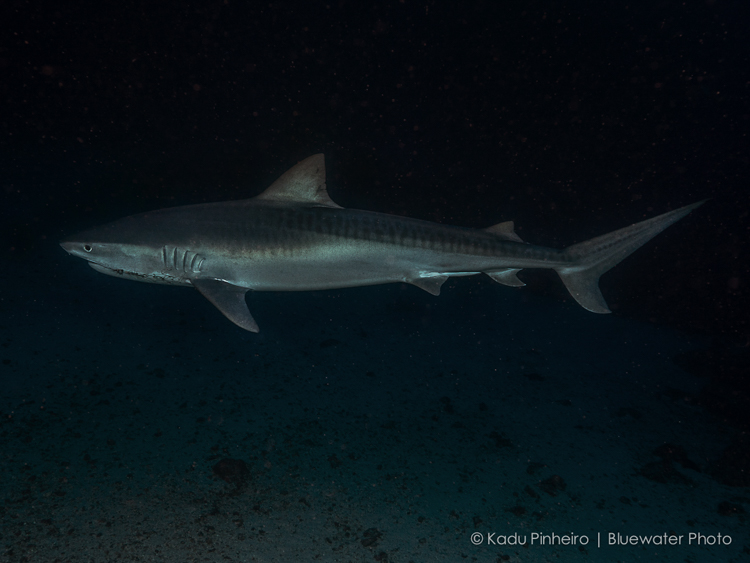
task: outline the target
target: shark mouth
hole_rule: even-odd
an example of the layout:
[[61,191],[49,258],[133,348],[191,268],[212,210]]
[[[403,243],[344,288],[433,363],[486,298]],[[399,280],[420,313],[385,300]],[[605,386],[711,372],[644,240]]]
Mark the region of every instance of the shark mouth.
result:
[[190,281],[185,278],[181,278],[162,272],[153,272],[149,274],[144,274],[116,268],[110,268],[94,262],[90,261],[88,263],[91,268],[98,272],[115,277],[151,283],[174,285],[190,285]]

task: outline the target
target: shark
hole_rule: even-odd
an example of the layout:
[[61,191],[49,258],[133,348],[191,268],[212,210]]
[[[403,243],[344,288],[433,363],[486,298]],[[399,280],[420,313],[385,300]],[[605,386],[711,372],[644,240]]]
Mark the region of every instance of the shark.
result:
[[484,273],[500,284],[517,288],[525,285],[516,274],[526,268],[554,269],[577,304],[594,313],[610,313],[599,287],[598,278],[649,240],[705,202],[697,202],[560,250],[525,243],[516,233],[511,220],[482,229],[465,228],[370,211],[341,208],[328,196],[324,154],[315,154],[294,165],[264,191],[251,199],[188,205],[140,213],[79,233],[60,242],[63,249],[73,256],[84,258],[95,271],[127,280],[194,287],[236,326],[255,333],[260,330],[246,303],[247,291],[310,291],[405,282],[437,296],[447,278]]

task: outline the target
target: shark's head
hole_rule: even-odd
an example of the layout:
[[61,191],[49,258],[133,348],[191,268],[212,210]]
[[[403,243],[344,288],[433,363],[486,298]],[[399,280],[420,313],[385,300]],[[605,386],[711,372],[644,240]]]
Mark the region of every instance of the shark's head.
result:
[[70,254],[88,261],[90,267],[97,271],[109,275],[134,280],[156,283],[177,284],[188,284],[184,271],[175,271],[175,249],[169,249],[171,255],[167,255],[168,247],[155,241],[147,240],[143,218],[134,216],[76,234],[60,242],[60,246]]
[[99,242],[96,238],[76,235],[59,243],[61,247],[72,255],[87,260],[92,268],[98,271],[112,275],[121,275],[126,272],[135,273],[138,268],[132,252],[128,252],[126,245]]

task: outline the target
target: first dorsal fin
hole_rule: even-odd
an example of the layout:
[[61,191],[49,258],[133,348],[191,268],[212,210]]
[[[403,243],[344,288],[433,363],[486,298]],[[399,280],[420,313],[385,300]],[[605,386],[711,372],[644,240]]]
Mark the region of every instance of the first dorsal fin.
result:
[[514,221],[507,221],[505,222],[499,223],[484,229],[485,231],[493,234],[505,240],[517,242],[524,242],[514,231]]
[[328,195],[325,182],[326,178],[324,157],[322,153],[306,158],[288,170],[263,192],[256,199],[287,203],[303,204],[336,208],[341,207],[333,202]]

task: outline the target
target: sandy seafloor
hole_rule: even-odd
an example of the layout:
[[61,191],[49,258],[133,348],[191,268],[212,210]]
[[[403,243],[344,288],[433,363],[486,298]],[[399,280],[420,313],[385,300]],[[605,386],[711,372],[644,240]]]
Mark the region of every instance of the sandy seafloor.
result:
[[[194,290],[121,281],[98,274],[51,244],[44,254],[6,265],[2,273],[0,436],[0,562],[290,562],[629,561],[748,562],[750,491],[720,484],[709,473],[734,432],[693,400],[705,382],[684,372],[671,358],[706,344],[699,338],[617,317],[589,314],[573,303],[500,286],[483,277],[450,280],[438,299],[406,284],[326,292],[253,294],[247,299],[262,332],[257,335],[238,330]],[[539,534],[589,536],[589,545],[488,545],[487,536],[493,537]],[[607,546],[608,533],[681,536],[682,546]],[[243,459],[251,472],[243,487],[223,482],[211,469],[222,458]],[[689,533],[730,536],[731,545],[688,546]],[[653,453],[665,443],[684,448],[690,461],[677,462]],[[482,533],[480,546],[471,543],[474,532]]]

